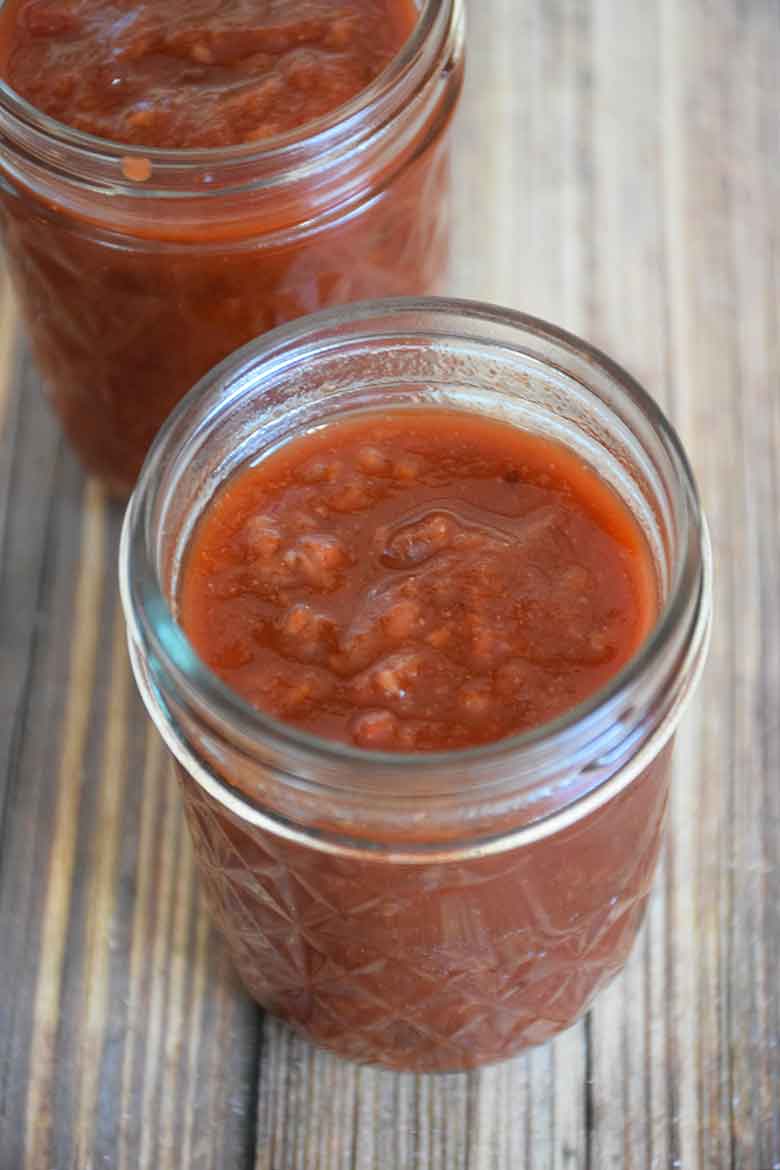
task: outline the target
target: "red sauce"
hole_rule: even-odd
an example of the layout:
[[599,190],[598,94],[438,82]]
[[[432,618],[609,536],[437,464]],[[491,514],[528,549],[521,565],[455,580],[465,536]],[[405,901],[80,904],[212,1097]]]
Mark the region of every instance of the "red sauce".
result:
[[312,156],[310,169],[257,190],[254,184],[269,174],[267,159],[247,164],[237,191],[203,167],[166,181],[142,148],[226,146],[298,129],[363,90],[408,38],[418,20],[415,0],[240,0],[218,5],[203,0],[9,0],[0,7],[0,75],[37,107],[72,126],[130,144],[116,180],[131,183],[131,194],[80,186],[77,197],[56,166],[33,167],[23,150],[0,151],[0,233],[37,362],[65,430],[87,468],[121,495],[130,491],[153,437],[177,401],[219,361],[263,332],[304,314],[369,297],[417,295],[440,290],[447,262],[449,166],[446,129],[461,85],[460,41],[443,33],[424,78],[425,115],[407,102],[395,107],[387,125],[369,112],[359,120],[364,150],[333,157],[323,173]]
[[9,0],[0,15],[0,72],[13,89],[38,109],[73,128],[121,143],[168,148],[217,147],[263,139],[300,128],[346,103],[373,81],[406,41],[418,18],[414,0],[237,0],[221,5],[205,0]]
[[209,506],[193,537],[183,573],[179,619],[203,659],[233,688],[265,711],[314,733],[378,750],[424,751],[462,748],[496,740],[550,720],[597,691],[635,653],[655,618],[657,599],[651,556],[640,526],[615,493],[570,450],[539,436],[477,415],[421,408],[341,421],[295,441],[234,476]]
[[[179,619],[200,653],[228,684],[262,709],[302,728],[368,748],[422,752],[481,744],[549,720],[602,686],[635,652],[655,618],[658,602],[651,555],[639,525],[611,488],[573,452],[548,440],[472,414],[418,407],[335,422],[238,471],[209,504],[191,541],[182,574]],[[208,897],[243,980],[259,1002],[340,1055],[418,1071],[467,1069],[544,1041],[571,1024],[622,965],[639,927],[658,854],[669,780],[666,749],[617,795],[535,840],[511,844],[494,855],[448,853],[450,838],[470,840],[476,831],[466,815],[442,837],[433,806],[403,826],[330,823],[327,803],[318,804],[313,823],[319,833],[339,832],[380,846],[350,855],[331,854],[247,822],[179,769],[185,802]],[[275,811],[273,776],[205,744],[196,746],[200,758],[260,807]],[[442,853],[411,862],[381,851],[399,833],[409,846],[433,845]],[[292,822],[308,823],[304,796],[283,786]],[[515,821],[496,812],[477,835],[503,837]]]
[[[238,970],[253,997],[315,1041],[349,1058],[420,1071],[468,1069],[543,1042],[570,1025],[624,963],[642,918],[658,855],[668,793],[670,748],[611,765],[629,770],[611,796],[597,786],[611,775],[609,760],[560,756],[538,779],[581,783],[592,763],[596,800],[545,820],[547,792],[527,808],[504,804],[517,757],[508,746],[495,769],[499,797],[490,789],[491,765],[475,773],[464,755],[439,773],[444,789],[423,798],[427,750],[485,743],[551,718],[604,684],[639,646],[658,612],[658,594],[651,554],[638,522],[610,487],[570,449],[478,415],[428,406],[346,417],[300,436],[235,473],[205,506],[185,554],[176,602],[181,623],[201,655],[231,687],[290,724],[368,748],[416,751],[409,763],[391,759],[387,805],[378,766],[366,755],[364,794],[360,753],[341,777],[334,757],[286,750],[245,751],[246,738],[204,728],[176,697],[171,701],[178,732],[197,759],[197,776],[177,768],[205,891]],[[409,780],[410,800],[404,804],[394,763]],[[230,799],[242,793],[261,820]],[[204,771],[227,791],[202,783]]]
[[374,855],[340,857],[288,841],[246,823],[179,769],[185,805],[209,902],[247,988],[266,1009],[281,1015],[315,1042],[354,1060],[376,1062],[400,1070],[453,1071],[507,1058],[523,1048],[544,1042],[572,1024],[624,964],[641,922],[656,866],[667,802],[670,751],[668,747],[615,798],[540,841],[516,846],[496,855],[405,864]]

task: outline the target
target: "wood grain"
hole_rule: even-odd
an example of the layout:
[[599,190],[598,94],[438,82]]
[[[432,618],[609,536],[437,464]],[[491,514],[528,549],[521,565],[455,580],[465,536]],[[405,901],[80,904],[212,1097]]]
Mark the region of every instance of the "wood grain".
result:
[[599,999],[588,1019],[552,1044],[496,1068],[456,1077],[401,1076],[349,1066],[313,1049],[252,1007],[238,988],[202,907],[177,797],[160,745],[149,729],[128,677],[114,574],[120,516],[95,485],[84,482],[43,402],[31,364],[19,344],[7,282],[0,284],[0,1170],[512,1170],[776,1170],[780,1165],[780,146],[780,4],[770,0],[470,0],[469,75],[457,131],[453,292],[512,305],[557,321],[601,345],[643,379],[675,421],[691,454],[711,523],[718,578],[712,652],[701,691],[679,737],[670,836],[644,931],[623,976]]

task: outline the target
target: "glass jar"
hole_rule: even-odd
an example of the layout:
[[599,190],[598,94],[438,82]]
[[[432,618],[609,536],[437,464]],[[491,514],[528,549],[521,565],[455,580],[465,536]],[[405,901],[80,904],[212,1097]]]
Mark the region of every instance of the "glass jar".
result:
[[152,438],[177,400],[216,363],[258,334],[315,309],[368,297],[439,292],[448,256],[448,126],[462,83],[463,27],[461,0],[420,0],[421,14],[413,35],[388,68],[357,98],[308,128],[305,136],[287,135],[269,143],[195,151],[134,148],[113,144],[73,130],[36,111],[0,81],[0,233],[36,359],[65,430],[87,469],[120,494],[130,491]]
[[[332,310],[274,332],[223,363],[176,409],[152,449],[126,515],[119,570],[132,661],[141,696],[175,759],[199,864],[213,911],[246,985],[257,1000],[321,1044],[345,1056],[401,1069],[456,1070],[500,1059],[567,1028],[623,964],[639,927],[655,869],[667,805],[672,737],[705,656],[711,597],[709,544],[688,463],[673,431],[649,396],[611,360],[570,335],[522,315],[467,302],[398,300]],[[305,734],[250,707],[200,663],[176,621],[178,574],[193,526],[215,491],[234,470],[303,430],[356,411],[398,405],[432,404],[491,415],[570,445],[620,493],[642,525],[653,553],[662,601],[659,619],[644,647],[603,691],[548,725],[484,747],[450,753],[401,755],[366,752]]]

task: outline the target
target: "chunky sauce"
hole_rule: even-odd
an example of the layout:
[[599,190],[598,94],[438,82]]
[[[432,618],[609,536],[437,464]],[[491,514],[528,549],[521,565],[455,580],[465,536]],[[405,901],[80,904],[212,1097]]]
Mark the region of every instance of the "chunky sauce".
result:
[[650,554],[639,525],[613,491],[574,454],[560,445],[501,423],[461,412],[415,409],[343,421],[296,440],[231,479],[203,516],[189,550],[181,593],[181,622],[202,657],[225,681],[259,708],[314,733],[378,750],[420,751],[461,748],[495,740],[548,721],[591,695],[625,664],[641,643],[655,617],[656,595]]
[[0,14],[0,72],[13,89],[38,109],[73,128],[121,143],[168,148],[218,147],[256,141],[299,128],[340,107],[369,85],[400,49],[414,27],[418,12],[412,0],[234,0],[229,4],[215,4],[213,0],[108,0],[10,0]]
[[[423,407],[344,420],[297,439],[231,477],[200,518],[183,567],[179,617],[200,654],[228,684],[261,708],[298,727],[366,748],[416,752],[481,744],[549,720],[602,686],[638,648],[657,612],[657,591],[649,549],[638,524],[610,488],[572,452],[545,439],[472,414]],[[492,853],[449,856],[427,804],[404,830],[410,843],[439,843],[444,855],[408,862],[379,851],[342,856],[252,825],[180,770],[187,813],[210,902],[248,990],[266,1007],[341,1055],[401,1069],[456,1070],[503,1058],[548,1039],[572,1023],[624,962],[641,920],[658,853],[668,788],[669,750],[665,749],[617,795],[539,839]],[[262,808],[273,807],[274,783],[233,756],[213,759],[215,771]],[[284,789],[295,820],[307,818],[300,793]],[[501,837],[513,824],[500,814],[481,832]],[[465,816],[450,832],[468,840],[474,829]],[[331,830],[325,803],[316,820],[318,832]],[[370,841],[384,841],[385,826],[371,825]],[[268,780],[271,803],[253,785]],[[359,839],[370,831],[356,822],[353,835]]]
[[[390,101],[391,114],[367,111],[351,123],[363,149],[330,150],[327,167],[319,168],[315,144],[306,147],[307,166],[292,168],[261,153],[268,136],[295,129],[341,104],[367,85],[413,32],[419,12],[413,0],[77,0],[8,0],[0,9],[0,75],[43,111],[73,126],[130,144],[115,179],[126,182],[131,195],[80,185],[77,200],[55,164],[50,171],[30,164],[25,151],[0,152],[0,234],[35,356],[67,435],[87,468],[122,496],[131,490],[150,443],[175,403],[214,365],[260,334],[304,314],[366,298],[441,292],[448,259],[449,121],[461,84],[461,53],[453,14],[425,75],[420,105]],[[143,148],[227,147],[259,140],[235,179],[235,150],[224,165],[186,164],[174,180]],[[79,176],[82,158],[64,160]]]

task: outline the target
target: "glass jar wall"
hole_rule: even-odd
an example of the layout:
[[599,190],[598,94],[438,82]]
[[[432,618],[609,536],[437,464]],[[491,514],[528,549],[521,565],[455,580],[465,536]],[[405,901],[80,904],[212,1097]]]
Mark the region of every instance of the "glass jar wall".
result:
[[[662,838],[674,730],[702,664],[710,622],[709,546],[689,468],[674,434],[652,401],[627,374],[586,344],[543,323],[488,306],[423,299],[359,305],[282,328],[226,361],[181,404],[155,444],[128,510],[121,555],[121,582],[134,670],[145,704],[175,758],[201,870],[214,913],[247,986],[257,1000],[336,1053],[401,1069],[454,1070],[501,1059],[570,1025],[624,962],[641,921]],[[653,553],[662,604],[656,625],[642,648],[603,690],[550,724],[495,743],[464,751],[402,755],[367,752],[309,735],[249,707],[200,663],[176,620],[181,561],[198,516],[231,472],[304,430],[359,411],[432,405],[486,414],[566,444],[597,470],[632,509]]]
[[0,231],[17,295],[44,383],[66,432],[87,468],[120,495],[130,491],[152,438],[175,403],[213,365],[258,334],[305,313],[366,297],[441,292],[448,259],[449,123],[462,86],[463,26],[460,0],[424,0],[414,34],[388,68],[360,95],[307,129],[262,143],[197,150],[146,149],[117,145],[64,126],[32,108],[0,80]]

